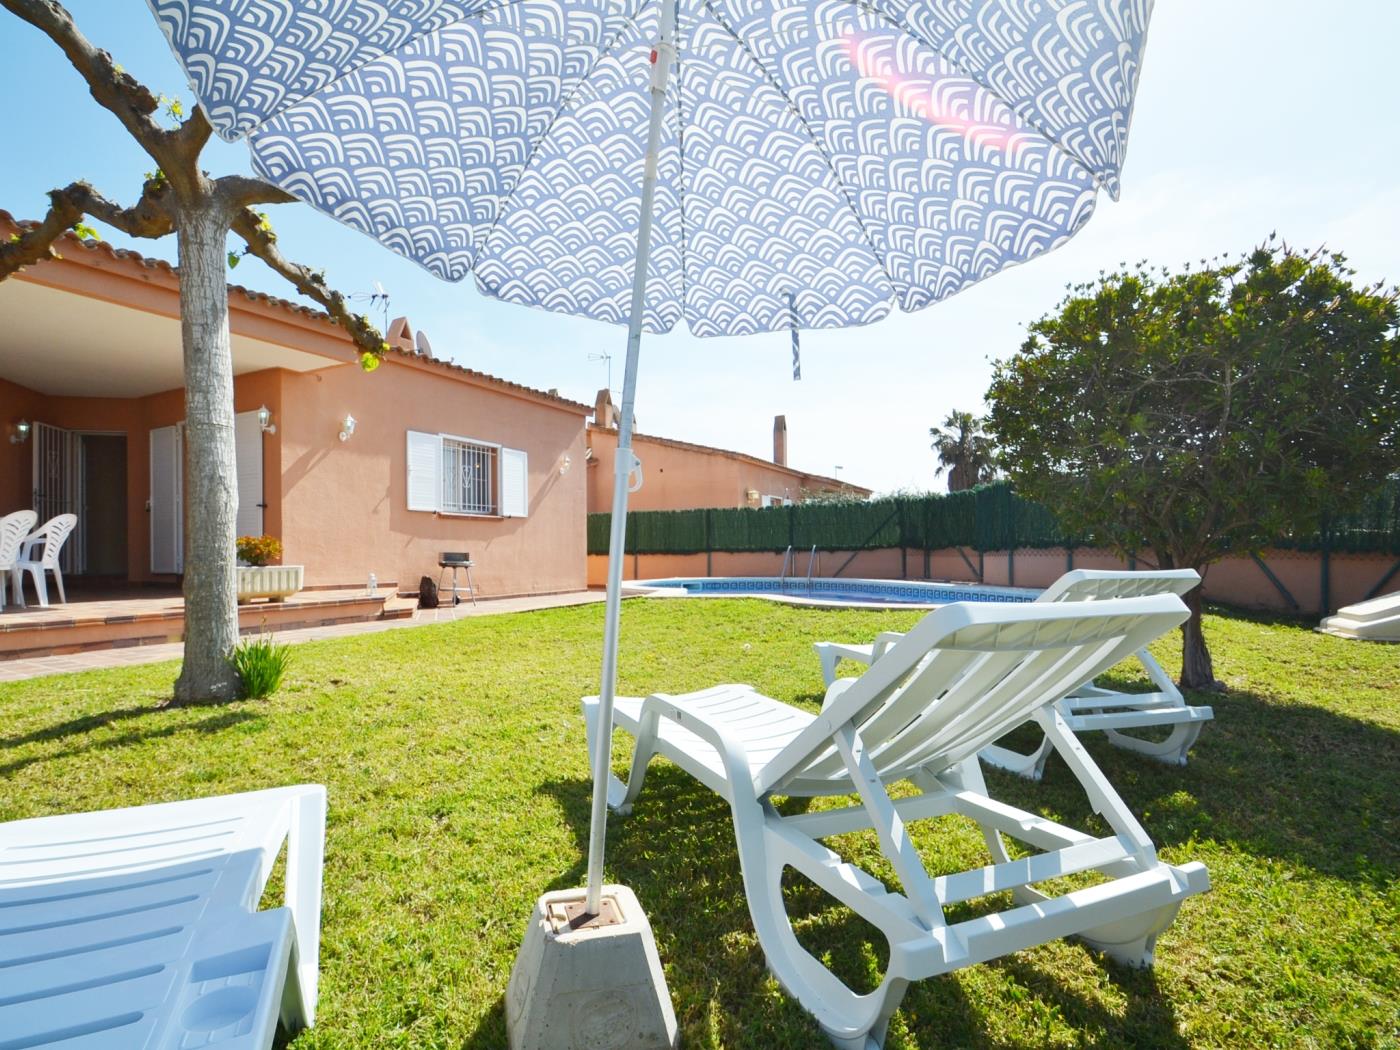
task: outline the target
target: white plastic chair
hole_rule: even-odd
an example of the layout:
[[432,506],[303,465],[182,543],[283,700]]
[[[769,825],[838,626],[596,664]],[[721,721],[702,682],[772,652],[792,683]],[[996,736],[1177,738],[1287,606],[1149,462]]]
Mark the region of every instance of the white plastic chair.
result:
[[[24,608],[23,585],[23,574],[29,572],[40,607],[47,607],[49,603],[45,572],[52,572],[58,590],[60,603],[67,604],[59,558],[63,547],[77,523],[77,516],[70,513],[56,515],[24,539],[20,554],[11,571],[17,603]],[[33,558],[35,547],[43,547],[38,559]]]
[[[1190,706],[1169,675],[1145,648],[1135,653],[1155,687],[1154,693],[1126,693],[1097,687],[1091,683],[1060,702],[1060,711],[1071,731],[1103,731],[1114,746],[1135,751],[1171,765],[1184,766],[1204,723],[1214,718],[1211,706]],[[1183,595],[1200,583],[1200,576],[1192,569],[1144,571],[1074,570],[1060,577],[1035,600],[1039,603],[1090,601],[1155,594]],[[869,665],[903,635],[884,631],[869,645],[822,642],[815,644],[825,683],[830,686],[841,658]],[[1047,737],[1034,750],[1024,754],[993,744],[980,757],[989,764],[1034,780],[1040,780],[1053,747]],[[1172,726],[1167,737],[1157,742],[1133,735],[1125,730],[1158,726]]]
[[[271,1046],[279,1019],[289,1032],[313,1023],[316,1000],[326,795],[317,784],[218,797],[0,824],[0,1046],[70,1050],[179,1050],[205,1046],[226,1050],[264,1050]],[[255,910],[284,840],[288,845],[285,869],[286,907],[266,911]]]
[[[1201,864],[1167,865],[1158,858],[1150,838],[1066,725],[1054,703],[1187,618],[1187,608],[1174,594],[1087,603],[956,603],[931,612],[858,678],[839,679],[829,688],[819,716],[766,697],[743,685],[723,685],[687,695],[616,699],[616,725],[636,735],[636,746],[628,784],[611,777],[609,803],[622,814],[636,803],[650,758],[663,754],[730,802],[747,903],[770,969],[843,1050],[878,1048],[908,983],[1072,934],[1128,965],[1150,965],[1156,940],[1186,897],[1210,888]],[[990,798],[979,767],[978,751],[1028,718],[1040,724],[1111,831],[1098,838]],[[797,942],[785,910],[781,876],[790,866],[879,929],[889,941],[889,965],[879,988],[865,995],[851,990]],[[983,832],[993,863],[964,873],[932,876],[906,833],[905,822],[951,814],[972,818]],[[872,827],[902,892],[895,892],[818,840]],[[784,817],[771,803],[773,796],[860,795],[860,804]],[[1015,906],[951,923],[944,913],[946,906],[1010,890]],[[1087,871],[1103,877],[1093,884],[1051,896],[1032,885]],[[597,698],[583,699],[590,741],[597,731]],[[922,793],[893,800],[886,788],[905,779]],[[1012,859],[1003,835],[1041,852]]]
[[[25,510],[12,513],[0,518],[0,609],[6,605],[6,589],[7,583],[18,561],[22,544],[33,528],[38,517],[34,511]],[[16,586],[16,603],[23,605],[22,595]]]

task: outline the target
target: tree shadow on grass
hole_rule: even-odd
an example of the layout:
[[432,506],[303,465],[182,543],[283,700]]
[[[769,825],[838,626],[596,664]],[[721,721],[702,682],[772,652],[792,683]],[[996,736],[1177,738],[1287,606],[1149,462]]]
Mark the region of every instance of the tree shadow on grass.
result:
[[120,708],[98,713],[80,716],[52,726],[46,726],[18,736],[0,738],[0,750],[6,750],[29,744],[49,741],[87,732],[120,722],[159,713],[162,709],[155,706],[145,705]]
[[[647,908],[686,1045],[808,1049],[829,1045],[813,1020],[788,994],[774,994],[747,909],[728,805],[681,770],[659,762],[649,772],[646,790],[630,817],[609,819],[609,875],[629,885]],[[1030,994],[1086,1033],[1089,1045],[1182,1048],[1171,1002],[1161,993],[1151,975],[1104,963],[1128,1004],[1122,1015],[1113,1013],[1015,956],[1001,962]],[[791,872],[784,882],[788,913],[801,943],[857,992],[869,991],[878,984],[888,958],[888,946],[877,930],[803,878]],[[1000,1040],[989,1034],[987,1020],[965,992],[958,974],[914,983],[891,1029],[912,1046],[1040,1046]],[[554,780],[542,785],[576,835],[581,858],[587,848],[590,784],[575,780]],[[482,1050],[500,1045],[504,1037],[503,1008],[498,1004],[463,1049]],[[582,861],[550,883],[548,890],[578,886],[586,875]]]
[[[104,752],[186,733],[213,733],[260,718],[260,712],[246,710],[227,710],[193,722],[166,723],[157,728],[124,732],[117,736],[68,747],[56,751],[31,754],[0,764],[0,776],[9,776],[32,765],[75,757],[84,754]],[[90,716],[16,738],[0,741],[0,750],[10,750],[23,744],[61,739],[145,714],[159,713],[157,708],[126,708],[100,715]]]

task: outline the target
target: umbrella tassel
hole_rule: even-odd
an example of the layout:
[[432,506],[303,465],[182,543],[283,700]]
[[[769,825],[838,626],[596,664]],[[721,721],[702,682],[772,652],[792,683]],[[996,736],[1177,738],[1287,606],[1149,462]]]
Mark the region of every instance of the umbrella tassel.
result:
[[801,381],[800,342],[800,335],[795,304],[795,295],[790,293],[788,297],[791,328],[792,374],[793,381]]

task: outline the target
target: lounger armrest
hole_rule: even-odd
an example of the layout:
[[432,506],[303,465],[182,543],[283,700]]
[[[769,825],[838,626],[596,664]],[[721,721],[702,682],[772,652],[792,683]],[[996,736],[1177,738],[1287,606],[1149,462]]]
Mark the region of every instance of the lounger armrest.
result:
[[296,959],[305,1025],[314,1024],[319,978],[319,956],[327,802],[326,789],[319,784],[290,789],[294,793],[287,831],[287,850],[285,880],[285,903],[292,915],[296,938]]
[[822,708],[824,712],[833,703],[848,689],[859,680],[855,678],[842,678],[834,680],[827,690],[823,701]]
[[655,693],[647,697],[643,704],[639,737],[648,731],[648,721],[652,718],[665,717],[677,723],[715,747],[725,764],[727,777],[732,785],[747,784],[749,792],[753,790],[753,777],[744,745],[731,734],[725,726],[707,720],[699,713],[685,705],[677,702],[671,694]]
[[885,631],[877,635],[874,641],[872,649],[872,661],[880,658],[886,650],[905,637],[904,632]]
[[43,533],[36,533],[22,541],[16,561],[27,562],[36,560],[34,553],[36,546],[42,550],[46,543],[47,535]]

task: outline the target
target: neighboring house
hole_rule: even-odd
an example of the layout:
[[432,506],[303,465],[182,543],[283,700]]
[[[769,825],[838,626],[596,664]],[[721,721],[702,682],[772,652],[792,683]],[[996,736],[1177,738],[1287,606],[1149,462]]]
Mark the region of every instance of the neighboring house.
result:
[[[774,448],[772,461],[743,453],[633,432],[634,453],[643,463],[644,485],[629,498],[630,510],[673,510],[712,507],[759,507],[798,502],[812,497],[839,493],[854,499],[868,498],[872,491],[837,479],[800,471],[787,466],[787,436],[785,416],[774,417]],[[616,413],[609,391],[598,391],[593,419],[588,426],[588,513],[609,511],[612,503],[614,461],[617,445]]]
[[[307,587],[364,586],[369,575],[414,591],[421,575],[437,576],[440,550],[468,550],[476,561],[475,580],[486,596],[572,591],[585,587],[586,406],[435,359],[402,319],[389,329],[390,350],[377,372],[363,373],[351,339],[323,313],[237,287],[230,287],[230,321],[234,370],[240,535],[269,533],[283,540],[285,563],[305,565]],[[65,556],[72,572],[136,582],[175,580],[183,570],[182,363],[177,274],[169,264],[68,236],[57,246],[62,258],[32,266],[0,284],[0,432],[0,514],[30,506],[44,517],[71,509],[81,522]],[[19,228],[0,211],[0,238]]]

